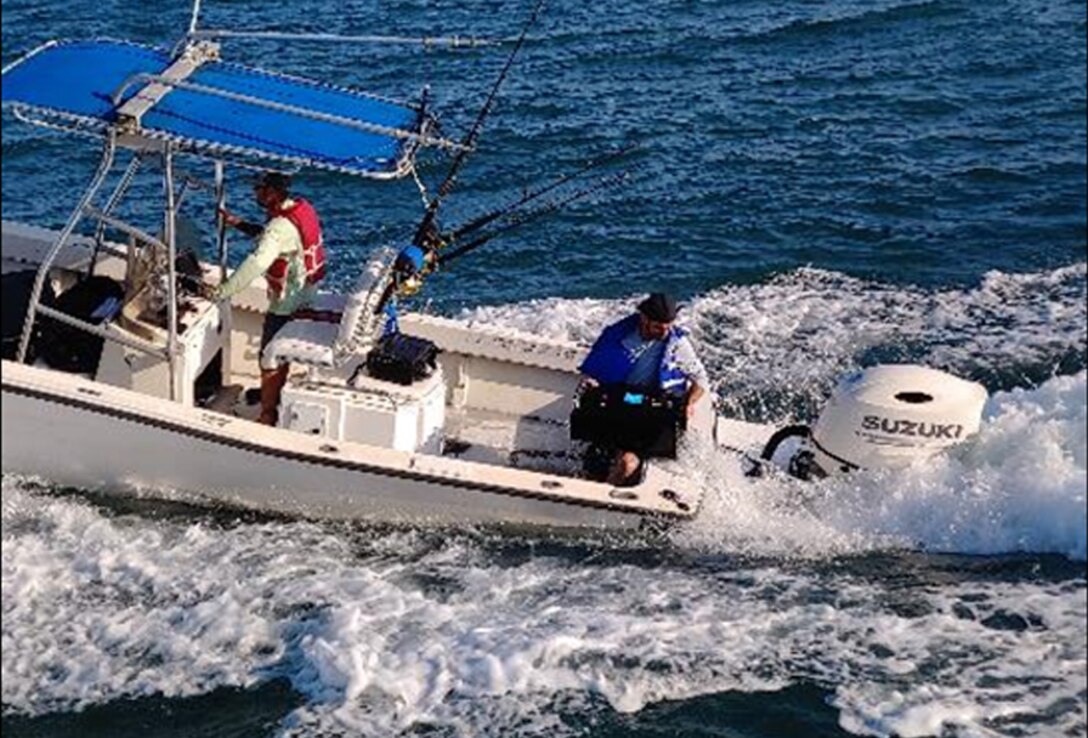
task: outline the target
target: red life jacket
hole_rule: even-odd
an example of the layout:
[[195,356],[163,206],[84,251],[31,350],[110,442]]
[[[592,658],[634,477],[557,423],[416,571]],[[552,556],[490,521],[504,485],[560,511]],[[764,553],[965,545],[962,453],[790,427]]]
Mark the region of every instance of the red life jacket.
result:
[[[283,217],[290,221],[298,231],[303,246],[302,257],[307,285],[316,285],[325,275],[325,264],[326,258],[320,224],[316,211],[309,202],[301,198],[294,198],[292,206],[279,209],[272,217]],[[280,300],[286,293],[286,282],[289,274],[290,264],[289,257],[281,256],[274,261],[265,274],[270,296]]]

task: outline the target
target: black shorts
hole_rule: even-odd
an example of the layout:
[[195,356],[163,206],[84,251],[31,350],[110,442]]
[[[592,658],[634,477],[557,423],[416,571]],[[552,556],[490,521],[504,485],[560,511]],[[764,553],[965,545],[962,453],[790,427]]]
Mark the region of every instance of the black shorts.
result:
[[292,318],[291,316],[281,315],[266,313],[263,323],[259,349],[260,361],[263,369],[265,364],[263,355],[268,344],[273,340],[275,336]]

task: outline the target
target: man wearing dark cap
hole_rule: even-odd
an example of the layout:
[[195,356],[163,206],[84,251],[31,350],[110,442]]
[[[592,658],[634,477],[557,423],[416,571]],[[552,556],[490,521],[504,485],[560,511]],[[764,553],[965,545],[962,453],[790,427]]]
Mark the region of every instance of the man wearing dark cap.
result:
[[[696,403],[704,395],[709,384],[707,373],[685,332],[674,324],[679,309],[674,297],[663,293],[653,293],[640,303],[636,313],[606,328],[597,340],[580,368],[589,385],[622,385],[635,390],[666,394],[682,400],[688,419],[694,414]],[[629,484],[638,473],[642,461],[634,450],[618,449],[607,482],[616,485]]]
[[260,423],[276,425],[279,400],[288,372],[288,365],[270,364],[264,356],[265,348],[296,311],[309,307],[316,294],[316,286],[325,274],[325,256],[320,223],[315,209],[304,199],[290,196],[290,177],[280,172],[265,172],[257,178],[254,185],[255,200],[265,212],[266,220],[264,225],[248,222],[226,210],[221,213],[225,223],[256,239],[257,247],[230,277],[211,294],[213,300],[228,300],[263,275],[266,281],[269,306],[265,317],[260,344],[261,394]]

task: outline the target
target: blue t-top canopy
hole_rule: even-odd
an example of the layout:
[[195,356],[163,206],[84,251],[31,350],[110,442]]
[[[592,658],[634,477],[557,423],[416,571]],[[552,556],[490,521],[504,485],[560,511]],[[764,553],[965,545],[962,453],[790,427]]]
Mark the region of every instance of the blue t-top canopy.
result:
[[[208,61],[175,85],[139,119],[139,135],[172,142],[183,150],[212,155],[238,155],[377,178],[397,177],[407,172],[427,120],[422,110],[350,90],[219,61]],[[166,70],[174,60],[163,50],[114,41],[52,43],[35,51],[3,72],[2,103],[32,112],[47,122],[62,122],[77,129],[103,133],[119,121],[118,110]],[[119,90],[123,92],[115,106],[112,98]]]

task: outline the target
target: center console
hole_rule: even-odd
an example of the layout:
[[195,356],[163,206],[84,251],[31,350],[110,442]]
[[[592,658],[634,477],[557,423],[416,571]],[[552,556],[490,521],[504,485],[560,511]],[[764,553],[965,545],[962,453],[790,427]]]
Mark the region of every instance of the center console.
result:
[[[223,312],[217,304],[197,296],[181,295],[178,301],[178,352],[175,364],[174,397],[183,404],[194,405],[196,380],[215,361],[226,361],[229,356],[229,310]],[[169,364],[163,357],[150,354],[108,340],[104,345],[96,380],[164,399],[171,399],[171,382]],[[149,294],[147,288],[137,293],[126,302],[115,326],[137,338],[165,349],[169,338],[163,309],[149,300]],[[220,369],[222,376],[229,376],[228,368],[223,365]]]

